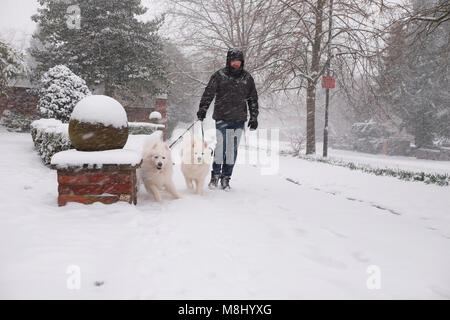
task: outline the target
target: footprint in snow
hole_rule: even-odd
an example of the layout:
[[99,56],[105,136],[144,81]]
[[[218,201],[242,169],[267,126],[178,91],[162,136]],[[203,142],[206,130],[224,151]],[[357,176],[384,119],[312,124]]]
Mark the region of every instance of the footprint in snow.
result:
[[365,256],[364,252],[358,251],[356,251],[352,253],[352,255],[356,260],[360,262],[365,263],[369,262],[370,260],[369,258]]
[[303,237],[304,236],[306,236],[307,232],[306,230],[299,228],[295,228],[294,230],[296,234]]
[[450,299],[450,291],[448,291],[442,288],[435,285],[431,285],[427,287],[434,293],[442,298],[446,299]]
[[347,236],[331,229],[327,228],[322,228],[327,231],[333,235],[337,237],[345,239],[348,238]]
[[347,265],[344,263],[340,261],[333,259],[332,257],[322,256],[314,254],[303,254],[303,256],[326,267],[334,268],[335,269],[339,269],[344,270],[342,269],[347,269]]

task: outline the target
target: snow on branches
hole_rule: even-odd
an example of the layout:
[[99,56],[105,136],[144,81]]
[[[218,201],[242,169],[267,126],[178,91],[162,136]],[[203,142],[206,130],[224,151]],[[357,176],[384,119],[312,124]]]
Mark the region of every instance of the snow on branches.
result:
[[39,101],[38,107],[41,115],[48,118],[54,118],[62,121],[63,122],[68,122],[71,114],[77,102],[91,93],[84,80],[72,72],[70,69],[63,65],[57,65],[46,72],[40,80]]

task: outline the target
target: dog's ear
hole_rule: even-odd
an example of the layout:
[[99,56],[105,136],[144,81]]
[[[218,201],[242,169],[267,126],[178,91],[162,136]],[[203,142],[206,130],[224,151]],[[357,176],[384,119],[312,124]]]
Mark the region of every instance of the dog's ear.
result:
[[165,149],[169,151],[170,150],[168,145],[166,143],[165,145]]
[[151,148],[154,149],[157,147],[157,143],[154,143],[153,147]]
[[205,148],[209,147],[208,146],[206,141],[203,141],[203,147]]

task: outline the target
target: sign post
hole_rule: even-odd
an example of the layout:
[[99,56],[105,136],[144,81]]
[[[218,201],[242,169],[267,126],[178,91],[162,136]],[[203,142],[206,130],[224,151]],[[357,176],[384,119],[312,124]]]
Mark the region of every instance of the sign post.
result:
[[329,102],[329,88],[335,88],[335,80],[330,74],[330,67],[332,55],[331,49],[332,31],[332,24],[333,18],[332,20],[333,10],[333,0],[330,0],[329,17],[328,41],[328,48],[327,71],[327,76],[322,76],[322,88],[326,88],[326,94],[325,117],[324,129],[323,148],[323,157],[327,157],[328,151],[328,124]]
[[329,76],[323,76],[322,79],[322,88],[328,88],[326,89],[335,88],[335,79],[333,77]]

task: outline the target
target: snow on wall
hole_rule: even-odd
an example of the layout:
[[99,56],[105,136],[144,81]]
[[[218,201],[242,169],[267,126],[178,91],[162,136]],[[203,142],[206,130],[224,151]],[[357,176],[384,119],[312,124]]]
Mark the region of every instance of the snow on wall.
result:
[[73,149],[71,149],[54,154],[51,160],[51,164],[56,166],[59,168],[84,165],[85,164],[100,167],[105,164],[129,164],[133,166],[138,165],[141,161],[142,158],[134,150],[119,149],[100,151],[80,151]]
[[157,129],[162,129],[166,126],[162,124],[158,124],[143,122],[130,122],[128,123],[129,127],[147,127]]

